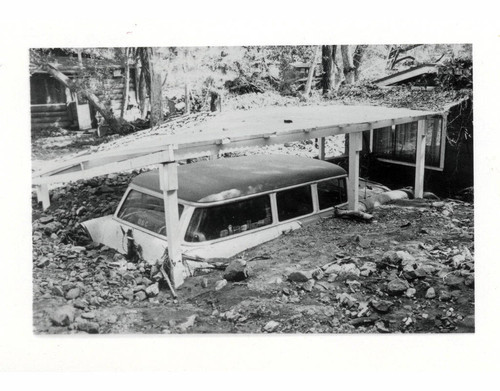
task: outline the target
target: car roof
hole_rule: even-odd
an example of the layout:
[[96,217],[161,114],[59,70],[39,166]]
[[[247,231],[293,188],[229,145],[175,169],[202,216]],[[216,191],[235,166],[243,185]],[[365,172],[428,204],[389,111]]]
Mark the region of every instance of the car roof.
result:
[[[337,176],[346,175],[346,171],[337,165],[320,160],[309,158],[287,155],[255,155],[202,161],[178,166],[178,199],[190,202],[207,203],[237,198],[301,184]],[[160,193],[158,169],[137,175],[132,181],[132,184]]]

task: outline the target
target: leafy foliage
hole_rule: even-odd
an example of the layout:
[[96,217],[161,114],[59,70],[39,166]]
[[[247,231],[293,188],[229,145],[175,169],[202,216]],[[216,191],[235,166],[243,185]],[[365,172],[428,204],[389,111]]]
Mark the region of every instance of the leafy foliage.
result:
[[473,83],[472,76],[472,59],[460,57],[462,58],[454,58],[445,62],[443,65],[439,66],[437,80],[438,78],[438,83],[442,88],[449,89],[457,89],[472,88]]

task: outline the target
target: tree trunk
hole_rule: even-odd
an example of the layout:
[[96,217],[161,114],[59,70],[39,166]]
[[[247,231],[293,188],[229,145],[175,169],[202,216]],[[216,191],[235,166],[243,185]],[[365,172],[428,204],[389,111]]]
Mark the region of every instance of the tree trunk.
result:
[[211,99],[210,102],[210,111],[213,112],[217,111],[221,111],[221,97],[219,93],[215,91],[211,91],[210,94]]
[[332,81],[334,69],[335,46],[329,45],[322,45],[322,58],[323,76],[322,81],[323,93],[324,95],[330,92],[332,88]]
[[123,95],[123,101],[120,118],[121,117],[123,119],[127,109],[128,105],[129,94],[130,70],[128,59],[129,57],[129,48],[125,48],[125,58],[124,62],[125,72],[125,79]]
[[159,68],[159,54],[155,49],[151,48],[150,53],[149,63],[150,77],[150,96],[151,112],[150,123],[151,127],[158,125],[163,119],[162,91],[162,79],[161,74]]
[[359,70],[361,63],[363,55],[368,45],[357,45],[353,55],[353,65],[355,70],[354,71],[354,77],[355,81],[358,81],[359,77]]
[[307,82],[305,87],[304,96],[307,97],[310,95],[312,82],[313,77],[316,66],[317,60],[319,53],[320,47],[318,46],[315,50],[313,58],[311,65],[309,69]]
[[353,65],[348,45],[341,45],[341,51],[343,67],[343,72],[345,79],[345,83],[348,84],[353,84],[355,80],[355,69]]
[[79,86],[72,80],[57,69],[57,65],[50,63],[46,67],[47,71],[57,80],[70,89],[72,92],[79,93],[89,101],[95,108],[105,119],[113,130],[116,130],[118,127],[118,123],[116,119],[111,110],[105,107],[100,101],[94,93],[87,89]]

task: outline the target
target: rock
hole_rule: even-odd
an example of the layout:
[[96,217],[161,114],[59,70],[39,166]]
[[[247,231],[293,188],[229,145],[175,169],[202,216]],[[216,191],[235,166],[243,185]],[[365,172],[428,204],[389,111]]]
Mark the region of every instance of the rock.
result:
[[388,313],[393,305],[394,305],[394,303],[390,301],[380,300],[372,300],[370,303],[371,305],[377,312],[382,313]]
[[57,296],[64,297],[64,292],[62,288],[58,286],[54,286],[52,289],[52,293]]
[[96,316],[94,312],[86,312],[81,314],[81,317],[85,319],[94,319],[95,317]]
[[227,280],[223,279],[218,281],[217,281],[215,285],[215,291],[219,291],[220,290],[225,286],[227,285]]
[[447,301],[451,300],[452,296],[451,293],[446,290],[440,290],[439,292],[439,296],[438,296],[440,301]]
[[466,259],[465,255],[461,254],[459,254],[454,256],[453,256],[451,260],[452,264],[455,269],[460,267],[462,263],[464,263]]
[[77,326],[77,330],[86,332],[90,334],[98,334],[99,332],[99,324],[95,322],[81,321],[83,322],[78,322]]
[[444,279],[445,284],[451,287],[457,287],[461,285],[464,281],[464,278],[450,274],[452,275],[447,275]]
[[54,217],[50,215],[48,216],[44,216],[39,219],[39,222],[42,224],[46,224],[51,222],[54,221]]
[[417,267],[414,271],[416,279],[417,278],[426,278],[428,275],[427,271],[422,267]]
[[303,284],[302,289],[303,289],[308,292],[311,292],[315,284],[315,282],[312,278],[311,280],[309,280]]
[[84,214],[87,210],[85,207],[86,206],[81,206],[81,207],[77,209],[76,214],[78,216],[80,216]]
[[432,287],[428,288],[428,289],[426,293],[425,298],[430,299],[432,299],[436,297],[435,289]]
[[386,328],[386,327],[383,321],[378,321],[374,323],[377,330],[378,331],[381,333],[390,333],[390,330]]
[[312,276],[314,279],[319,281],[320,280],[324,277],[324,274],[322,270],[321,269],[317,269],[312,272]]
[[76,299],[80,294],[81,293],[80,288],[76,287],[69,290],[66,293],[65,297],[69,300]]
[[361,266],[360,271],[360,275],[363,276],[367,277],[376,272],[376,264],[373,262],[366,262]]
[[412,280],[416,278],[416,276],[415,269],[413,264],[408,264],[403,267],[403,276],[408,280]]
[[146,293],[148,297],[153,297],[158,295],[159,293],[159,284],[157,283],[150,285],[146,288]]
[[327,268],[324,273],[328,275],[335,274],[338,276],[348,276],[346,275],[359,276],[360,274],[360,269],[358,269],[354,263],[347,263],[342,265],[334,264],[332,265]]
[[349,308],[353,307],[357,302],[357,299],[350,295],[346,293],[336,294],[336,298],[340,303],[341,304]]
[[147,295],[144,291],[140,290],[142,291],[138,291],[135,295],[135,299],[139,301],[143,301],[147,299]]
[[416,289],[414,288],[408,288],[406,292],[405,291],[405,296],[409,297],[410,298],[414,297],[416,293]]
[[40,268],[42,268],[46,266],[50,263],[50,259],[47,257],[42,257],[38,262],[36,266]]
[[407,282],[400,279],[392,279],[387,285],[387,290],[389,294],[394,295],[399,295],[405,292],[409,287]]
[[74,307],[80,309],[86,309],[88,304],[84,301],[80,299],[76,299],[75,301],[74,299],[73,305]]
[[203,288],[207,288],[208,286],[208,280],[205,278],[203,278],[201,282],[202,289]]
[[352,320],[349,322],[351,325],[355,327],[372,325],[373,324],[378,320],[378,317],[376,316],[371,316],[367,317],[364,317],[356,318]]
[[274,332],[279,327],[280,323],[275,321],[270,321],[263,327],[263,331],[270,333]]
[[312,278],[312,272],[310,271],[296,271],[294,272],[293,272],[288,275],[288,279],[291,281],[298,282],[306,282],[310,279]]
[[468,276],[467,276],[464,282],[465,286],[472,288],[474,287],[474,275],[470,275]]
[[189,316],[186,321],[176,326],[179,330],[184,332],[188,330],[187,329],[193,326],[196,318],[197,316],[196,314],[192,314],[194,315]]
[[223,276],[225,280],[230,281],[236,282],[245,280],[248,276],[247,261],[238,259],[231,262],[226,269]]
[[74,307],[69,305],[65,305],[57,309],[50,315],[50,319],[52,323],[56,326],[67,326],[73,322],[75,315],[75,311]]
[[383,254],[381,261],[384,264],[399,267],[404,261],[405,265],[415,261],[415,258],[405,251],[388,251]]

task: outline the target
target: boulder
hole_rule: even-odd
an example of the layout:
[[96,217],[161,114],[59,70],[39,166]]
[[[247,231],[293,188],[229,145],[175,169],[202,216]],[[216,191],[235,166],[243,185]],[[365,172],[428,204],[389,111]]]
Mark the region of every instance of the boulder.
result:
[[312,278],[312,271],[294,271],[288,275],[288,279],[291,281],[298,282],[307,282],[308,280]]
[[223,278],[228,281],[236,282],[245,280],[248,276],[247,262],[243,260],[239,259],[231,262],[225,270]]
[[154,283],[156,284],[149,285],[146,289],[145,291],[148,297],[153,297],[158,295],[159,293],[159,285],[158,283]]
[[372,300],[370,304],[377,312],[382,313],[388,313],[393,305],[394,305],[394,303],[390,301],[380,300]]
[[69,305],[65,305],[56,309],[50,316],[51,323],[57,326],[67,326],[73,322],[75,315],[75,311],[74,307]]
[[77,328],[79,331],[83,331],[88,333],[91,334],[98,334],[100,325],[96,322],[82,321],[77,323]]
[[399,295],[404,293],[409,287],[407,282],[403,280],[399,279],[392,279],[387,285],[387,290],[389,294],[395,295]]

